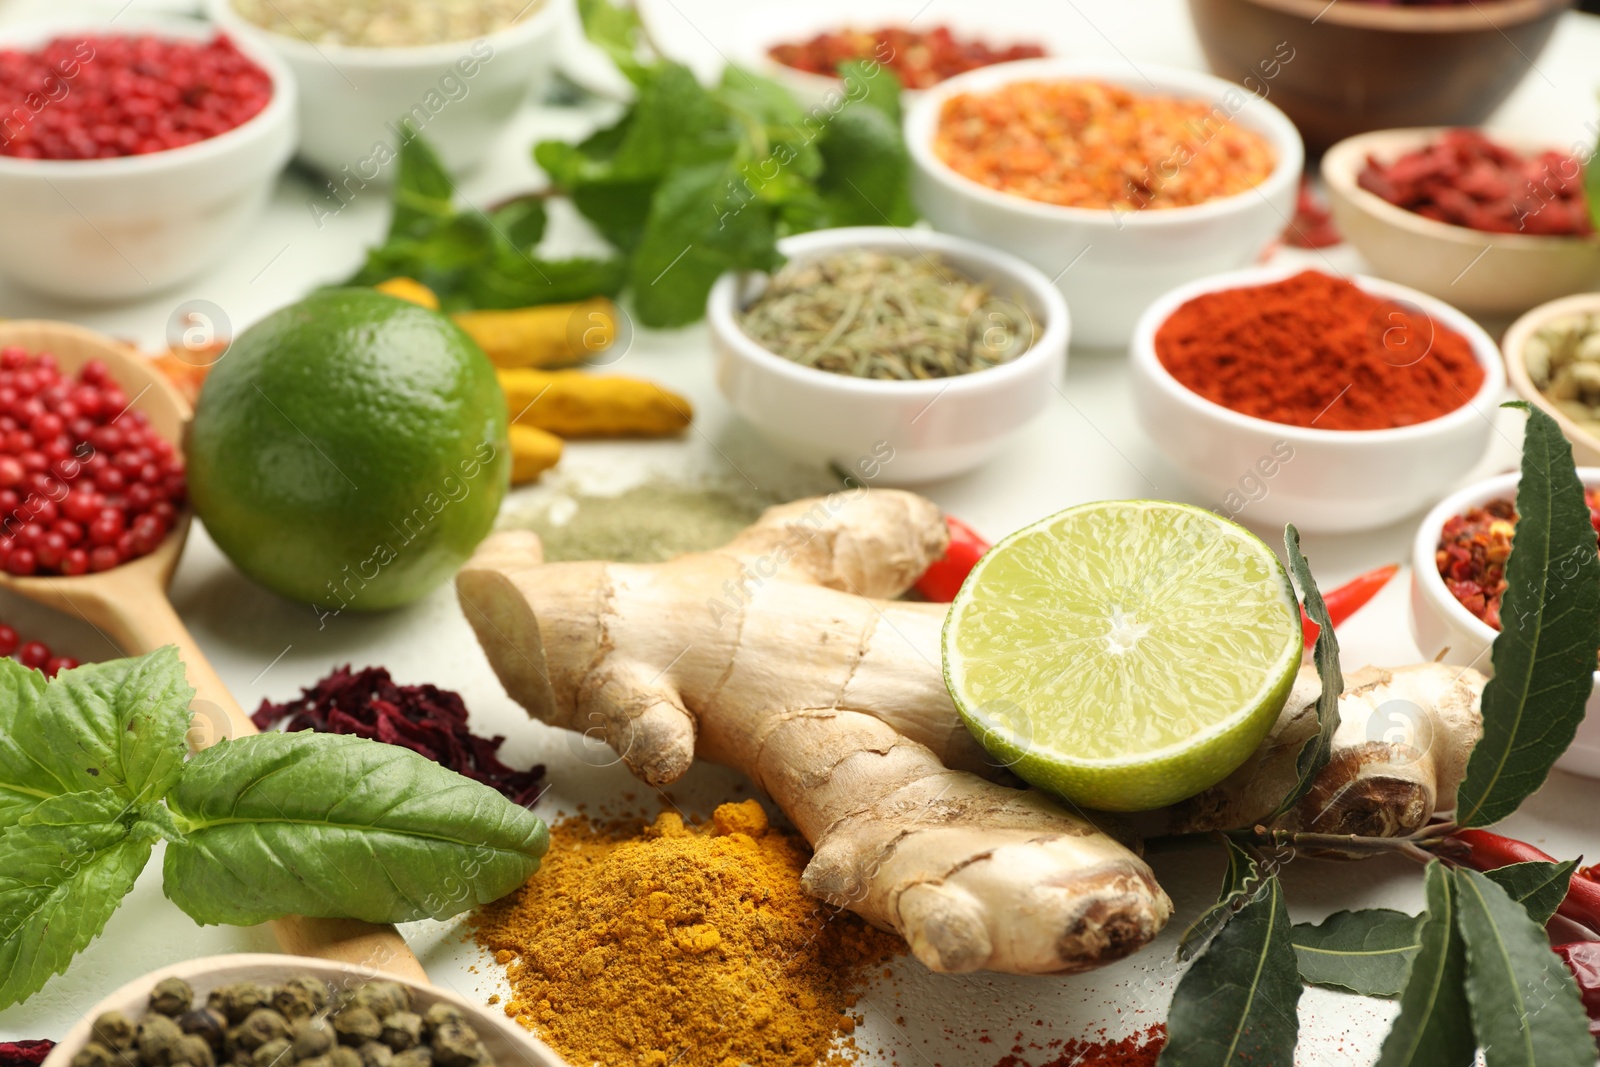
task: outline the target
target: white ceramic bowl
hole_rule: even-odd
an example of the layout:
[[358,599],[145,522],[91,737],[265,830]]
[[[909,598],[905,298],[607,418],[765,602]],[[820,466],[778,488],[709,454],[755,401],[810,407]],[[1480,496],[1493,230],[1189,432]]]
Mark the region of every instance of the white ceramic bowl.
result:
[[[191,279],[229,250],[263,209],[277,176],[292,155],[296,136],[296,93],[293,78],[273,53],[247,40],[235,40],[241,52],[270,73],[274,95],[262,111],[242,125],[208,140],[158,153],[96,160],[41,160],[0,157],[0,272],[26,288],[75,301],[111,301],[145,296]],[[150,34],[177,39],[209,40],[217,30],[195,20],[147,17],[122,19],[113,27],[85,20],[8,25],[0,30],[0,48],[33,48],[61,35]]]
[[[905,132],[913,164],[912,189],[917,206],[936,229],[984,241],[1020,256],[1054,279],[1072,309],[1075,341],[1092,346],[1125,346],[1142,311],[1152,300],[1173,287],[1213,273],[1249,266],[1292,218],[1303,162],[1303,147],[1296,128],[1277,108],[1228,81],[1198,72],[1145,65],[1134,71],[1122,60],[1044,58],[995,65],[959,75],[925,91],[906,117]],[[1143,93],[1158,93],[1208,101],[1234,113],[1233,120],[1267,138],[1277,155],[1277,166],[1259,187],[1190,207],[1126,212],[1058,206],[1003,193],[958,174],[937,158],[933,144],[944,102],[954,94],[990,92],[1012,81],[1100,80]]]
[[1064,371],[1069,333],[1067,305],[1045,277],[1018,259],[970,241],[925,230],[861,227],[818,231],[783,239],[778,248],[792,260],[801,261],[848,248],[869,248],[903,255],[914,251],[936,255],[974,279],[992,282],[994,296],[1012,301],[1026,311],[1035,325],[1032,347],[1008,363],[959,377],[911,382],[862,379],[802,366],[764,348],[741,329],[735,314],[757,296],[767,283],[764,275],[726,274],[712,288],[707,307],[719,388],[738,412],[773,444],[802,459],[829,461],[876,486],[918,484],[962,474],[989,459],[1021,428],[1045,409]]
[[[563,26],[572,15],[571,0],[547,0],[515,25],[475,40],[396,48],[317,44],[267,30],[240,17],[229,0],[205,0],[209,16],[235,36],[271,48],[289,65],[300,88],[300,157],[340,186],[339,200],[357,194],[366,182],[393,180],[398,123],[407,116],[453,174],[467,171],[479,162],[533,86],[545,79],[553,68]],[[329,209],[338,210],[338,201],[330,198]]]
[[[1379,275],[1443,298],[1473,314],[1516,315],[1548,300],[1600,287],[1600,236],[1572,237],[1487,233],[1434,220],[1399,207],[1360,187],[1357,182],[1369,155],[1386,162],[1439,139],[1445,127],[1379,130],[1347,138],[1328,149],[1321,165],[1334,222],[1342,234]],[[1543,140],[1495,134],[1493,139],[1526,154],[1557,146]]]
[[1300,267],[1271,267],[1221,274],[1179,287],[1153,303],[1139,321],[1132,345],[1131,377],[1136,413],[1145,431],[1165,457],[1221,512],[1272,525],[1293,522],[1305,530],[1332,532],[1384,526],[1423,508],[1470,471],[1486,450],[1505,383],[1499,352],[1491,338],[1467,316],[1438,300],[1396,284],[1362,276],[1351,279],[1367,292],[1415,305],[1439,324],[1465,336],[1486,375],[1480,388],[1467,404],[1438,418],[1408,427],[1366,431],[1327,430],[1284,425],[1242,414],[1203,398],[1179,383],[1159,362],[1153,341],[1158,328],[1180,305],[1204,293],[1264,284],[1299,273]]
[[[1520,474],[1513,471],[1470,485],[1448,496],[1425,516],[1414,540],[1409,620],[1413,637],[1425,661],[1442,657],[1442,662],[1474,668],[1487,674],[1493,674],[1489,651],[1498,632],[1473,615],[1452,596],[1437,570],[1435,555],[1442,527],[1449,518],[1497,498],[1515,498]],[[1596,673],[1584,721],[1580,724],[1573,743],[1554,766],[1579,775],[1600,778],[1600,672]],[[1581,481],[1588,488],[1600,487],[1600,468],[1582,467],[1577,470]]]
[[1576,463],[1587,465],[1600,465],[1600,439],[1586,431],[1573,419],[1540,391],[1527,371],[1525,345],[1538,330],[1551,320],[1573,314],[1592,314],[1600,312],[1600,293],[1589,292],[1561,298],[1531,309],[1516,320],[1505,333],[1502,343],[1510,385],[1520,397],[1543,410],[1555,420],[1572,447]]
[[184,961],[151,972],[124,985],[87,1010],[84,1015],[49,1054],[42,1067],[68,1067],[73,1056],[88,1043],[93,1020],[105,1011],[118,1010],[136,1019],[144,1015],[150,990],[158,982],[171,976],[189,981],[199,1002],[213,989],[238,981],[275,982],[306,973],[328,981],[335,988],[377,979],[399,981],[413,991],[413,1003],[420,1014],[436,1003],[447,1003],[462,1011],[500,1067],[567,1067],[551,1049],[505,1017],[503,1011],[491,1010],[438,987],[411,983],[363,966],[305,957],[261,953],[224,955]]

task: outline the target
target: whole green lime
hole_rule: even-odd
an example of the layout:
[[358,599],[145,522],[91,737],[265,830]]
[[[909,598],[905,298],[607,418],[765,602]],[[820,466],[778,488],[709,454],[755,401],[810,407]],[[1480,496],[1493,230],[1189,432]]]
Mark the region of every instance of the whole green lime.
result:
[[452,574],[490,530],[509,482],[506,404],[490,363],[474,342],[447,317],[369,289],[324,290],[266,317],[242,333],[206,377],[187,442],[189,492],[196,512],[217,545],[247,575],[281,595],[338,610],[379,610],[416,600]]

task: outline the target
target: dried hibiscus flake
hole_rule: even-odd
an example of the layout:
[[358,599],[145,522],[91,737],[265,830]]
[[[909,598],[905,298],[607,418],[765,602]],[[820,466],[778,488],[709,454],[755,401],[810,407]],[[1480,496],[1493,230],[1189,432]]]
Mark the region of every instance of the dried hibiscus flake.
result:
[[283,721],[287,731],[309,730],[353,735],[410,749],[463,775],[494,788],[514,802],[530,807],[541,793],[542,764],[523,771],[506,766],[496,755],[505,737],[480,738],[468,729],[468,711],[459,694],[430,685],[404,686],[395,684],[386,668],[369,667],[355,673],[346,664],[302,692],[299,699],[278,705],[264,700],[252,718],[258,729],[266,730]]
[[39,1067],[56,1043],[50,1040],[22,1040],[20,1041],[0,1041],[0,1067]]

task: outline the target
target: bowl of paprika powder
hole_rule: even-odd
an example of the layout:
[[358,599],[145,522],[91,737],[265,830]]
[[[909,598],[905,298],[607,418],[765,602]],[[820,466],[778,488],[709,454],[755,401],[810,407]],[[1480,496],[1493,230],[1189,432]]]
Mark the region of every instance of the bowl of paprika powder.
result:
[[1392,523],[1425,507],[1471,470],[1486,450],[1506,381],[1499,352],[1491,338],[1467,316],[1437,299],[1393,283],[1361,276],[1348,280],[1289,266],[1226,273],[1176,288],[1152,304],[1138,324],[1132,347],[1131,369],[1136,416],[1161,453],[1215,510],[1243,521],[1329,532],[1368,529]]

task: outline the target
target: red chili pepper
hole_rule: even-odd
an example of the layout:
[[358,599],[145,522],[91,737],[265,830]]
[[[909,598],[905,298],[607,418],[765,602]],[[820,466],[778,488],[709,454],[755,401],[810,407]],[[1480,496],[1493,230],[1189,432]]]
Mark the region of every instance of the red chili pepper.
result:
[[948,603],[953,600],[973,567],[991,546],[982,536],[957,518],[946,516],[950,539],[946,554],[939,560],[930,565],[914,586],[928,601]]
[[[1530,844],[1480,829],[1463,829],[1456,832],[1448,839],[1466,845],[1466,855],[1459,861],[1479,871],[1487,871],[1512,864],[1531,861],[1554,862],[1554,857]],[[1560,914],[1593,930],[1600,931],[1600,883],[1579,871],[1572,876],[1567,895],[1558,909]]]
[[1600,941],[1580,941],[1554,946],[1553,950],[1559,955],[1573,975],[1579,988],[1583,1004],[1590,1019],[1590,1033],[1600,1038]]
[[[1336,628],[1375,596],[1399,570],[1399,564],[1391,564],[1365,573],[1324,595],[1324,601],[1331,622]],[[1313,647],[1321,628],[1301,609],[1305,649]]]

